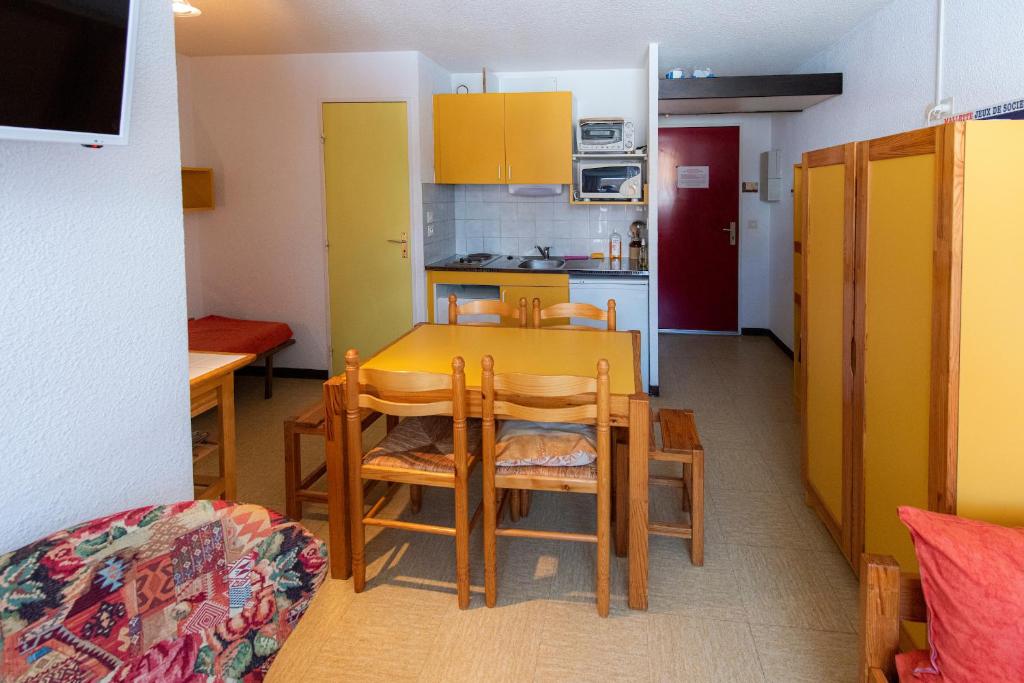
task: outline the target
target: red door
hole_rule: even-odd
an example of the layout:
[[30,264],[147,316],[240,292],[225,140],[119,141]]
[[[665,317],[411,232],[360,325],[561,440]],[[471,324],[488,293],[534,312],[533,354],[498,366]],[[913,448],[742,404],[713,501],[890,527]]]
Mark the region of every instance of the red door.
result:
[[659,327],[664,329],[738,332],[739,146],[739,127],[659,128],[658,282],[659,292]]

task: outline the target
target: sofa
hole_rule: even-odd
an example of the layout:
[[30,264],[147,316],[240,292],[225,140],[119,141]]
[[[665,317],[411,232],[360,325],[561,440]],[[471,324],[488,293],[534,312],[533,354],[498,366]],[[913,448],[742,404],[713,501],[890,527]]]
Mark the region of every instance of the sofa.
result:
[[192,501],[133,509],[65,529],[0,557],[0,681],[138,681],[261,680],[323,581],[327,567],[325,546],[300,525],[262,507],[216,501]]

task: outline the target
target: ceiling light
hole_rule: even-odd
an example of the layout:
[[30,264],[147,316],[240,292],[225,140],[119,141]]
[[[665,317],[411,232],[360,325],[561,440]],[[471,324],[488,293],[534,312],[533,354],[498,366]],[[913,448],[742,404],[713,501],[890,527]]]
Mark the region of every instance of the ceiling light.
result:
[[172,6],[173,12],[176,17],[195,17],[201,15],[202,11],[199,9],[193,6],[189,0],[172,0]]

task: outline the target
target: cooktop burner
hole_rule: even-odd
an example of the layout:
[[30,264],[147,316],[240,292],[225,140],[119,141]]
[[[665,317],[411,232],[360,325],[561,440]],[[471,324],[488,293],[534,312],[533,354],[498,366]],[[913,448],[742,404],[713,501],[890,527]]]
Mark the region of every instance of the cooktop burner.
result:
[[488,253],[472,253],[467,255],[453,257],[447,265],[452,266],[479,267],[489,263],[497,259],[499,255]]

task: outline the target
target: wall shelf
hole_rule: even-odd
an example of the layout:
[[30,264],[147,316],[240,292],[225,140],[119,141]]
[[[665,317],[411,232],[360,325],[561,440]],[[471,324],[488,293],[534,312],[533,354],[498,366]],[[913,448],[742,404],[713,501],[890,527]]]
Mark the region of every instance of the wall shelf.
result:
[[633,200],[613,200],[591,199],[580,199],[576,197],[574,185],[570,185],[569,199],[571,205],[601,205],[614,206],[618,205],[635,206],[646,206],[648,202],[648,184],[644,182],[642,197],[641,199]]
[[183,211],[190,211],[211,210],[215,208],[215,202],[213,172],[213,168],[189,167],[181,167]]

